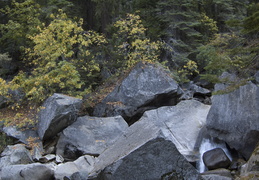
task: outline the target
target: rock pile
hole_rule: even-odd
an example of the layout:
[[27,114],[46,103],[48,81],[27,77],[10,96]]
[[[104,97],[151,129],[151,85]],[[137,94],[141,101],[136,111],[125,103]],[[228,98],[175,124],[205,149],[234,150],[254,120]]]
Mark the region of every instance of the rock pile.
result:
[[[36,131],[34,126],[23,131],[16,127],[3,127],[2,130],[9,136],[16,138],[21,144],[9,146],[2,152],[0,160],[0,176],[2,180],[15,179],[37,180],[41,179],[74,180],[99,179],[129,179],[191,179],[195,180],[202,179],[229,179],[253,176],[259,176],[257,164],[258,158],[258,147],[255,150],[259,126],[257,122],[259,117],[258,100],[259,95],[258,86],[251,82],[228,94],[213,96],[212,105],[208,105],[210,101],[211,92],[192,82],[188,84],[180,85],[159,65],[139,63],[120,84],[95,107],[93,114],[79,117],[77,112],[81,109],[82,100],[60,94],[54,94],[43,103],[43,108],[40,112]],[[198,152],[204,138],[210,138],[213,143],[220,140],[231,153],[230,159],[221,148],[211,148],[203,155]],[[208,172],[199,172],[195,164],[199,164],[202,155]],[[29,149],[28,137],[38,138],[33,148]],[[222,84],[217,84],[216,89],[224,88]]]

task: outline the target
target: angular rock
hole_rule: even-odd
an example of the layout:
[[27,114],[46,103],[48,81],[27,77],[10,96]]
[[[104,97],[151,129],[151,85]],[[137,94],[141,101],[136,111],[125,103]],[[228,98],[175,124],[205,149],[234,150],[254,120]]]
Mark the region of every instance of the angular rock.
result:
[[[71,179],[80,180],[80,174],[84,174],[85,176],[85,180],[87,179],[87,176],[89,172],[93,169],[94,161],[95,163],[95,158],[91,156],[85,155],[86,156],[82,156],[75,161],[73,162],[69,162],[62,164],[60,164],[56,167],[55,172],[55,179],[58,180],[62,180],[66,177],[67,179]],[[78,177],[78,179],[74,179],[77,177]]]
[[212,170],[222,168],[228,168],[230,166],[231,162],[230,160],[225,153],[221,148],[216,148],[214,149],[213,149],[204,153],[203,155],[203,159],[204,163],[209,170]]
[[30,127],[22,128],[20,129],[14,126],[5,126],[7,127],[3,127],[3,133],[4,131],[7,135],[16,139],[23,143],[28,144],[28,139],[31,138],[35,138],[36,142],[39,142],[39,137],[37,133],[34,129],[36,127]]
[[86,116],[82,117],[79,117],[76,122],[71,125],[62,132],[59,141],[58,141],[56,154],[59,154],[65,158],[70,159],[75,159],[85,154],[97,156],[101,153],[116,140],[116,138],[122,135],[124,131],[128,128],[128,126],[124,119],[120,116],[103,118]]
[[41,151],[38,147],[34,147],[32,157],[35,162],[39,162],[42,157],[42,155]]
[[44,163],[50,162],[51,161],[55,159],[56,159],[56,155],[52,154],[48,154],[44,156],[39,159],[39,162]]
[[10,145],[6,147],[4,151],[1,154],[0,165],[0,169],[3,167],[11,165],[22,164],[28,164],[33,162],[31,155],[29,150],[25,148],[25,146],[21,144],[15,144],[17,145],[10,146]]
[[[207,128],[210,135],[224,141],[232,148],[236,149],[240,153],[248,160],[255,147],[258,141],[259,131],[259,87],[249,81],[246,85],[240,87],[234,91],[230,93],[221,95],[214,95],[212,99],[212,106],[208,115],[207,120]],[[216,91],[221,90],[227,87],[223,84],[216,84],[215,89]]]
[[176,82],[162,67],[157,65],[151,64],[138,63],[135,67],[123,81],[119,85],[115,87],[113,91],[104,98],[101,103],[97,104],[92,115],[100,117],[112,116],[121,115],[127,122],[131,123],[135,122],[139,118],[140,118],[144,111],[156,108],[165,105],[174,105],[178,102],[178,98],[182,93],[182,91]]
[[57,164],[65,162],[64,161],[64,159],[61,155],[57,154],[56,156],[56,160],[55,160]]
[[259,145],[258,145],[253,152],[251,156],[245,165],[243,165],[241,171],[241,175],[244,175],[250,172],[256,171],[259,172]]
[[[130,126],[123,136],[119,137],[117,141],[106,150],[98,157],[93,170],[90,174],[89,179],[111,179],[116,180],[127,178],[128,180],[143,179],[195,179],[200,179],[199,173],[197,171],[185,158],[178,150],[177,146],[175,144],[177,142],[174,130],[177,129],[173,127],[178,123],[180,123],[179,127],[183,127],[180,121],[185,119],[184,113],[188,108],[180,114],[180,107],[178,113],[174,113],[174,107],[162,107],[156,110],[152,110],[145,112],[142,118],[137,122]],[[167,116],[171,113],[175,115],[175,116]],[[197,119],[194,112],[193,119]],[[177,119],[174,125],[174,117]],[[176,116],[179,116],[184,115],[182,118]],[[195,101],[195,103],[200,104],[199,102]],[[189,134],[196,134],[192,132]],[[193,124],[189,125],[193,127]],[[189,133],[185,133],[186,136]]]
[[211,104],[211,98],[210,100],[211,92],[211,91],[207,89],[201,87],[195,84],[191,81],[190,82],[182,84],[181,87],[182,88],[184,93],[183,94],[180,98],[182,100],[194,99],[201,102],[205,104]]
[[79,99],[64,95],[55,93],[54,95],[50,97],[44,102],[43,107],[39,114],[38,125],[38,133],[40,137],[42,140],[46,140],[56,135],[68,126],[72,124],[76,119],[77,118],[77,114],[81,105],[82,101]]
[[12,165],[3,167],[1,171],[1,176],[0,178],[3,180],[48,180],[46,179],[50,180],[54,178],[54,174],[53,167],[52,165],[45,165],[38,163],[32,163],[34,164],[22,165]]

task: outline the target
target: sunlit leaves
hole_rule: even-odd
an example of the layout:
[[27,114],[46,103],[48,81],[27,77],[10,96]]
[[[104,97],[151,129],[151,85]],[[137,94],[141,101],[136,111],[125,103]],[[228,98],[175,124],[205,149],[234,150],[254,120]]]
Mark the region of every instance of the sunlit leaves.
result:
[[16,84],[24,92],[27,99],[34,102],[42,102],[47,97],[56,92],[63,93],[75,96],[79,95],[82,90],[91,88],[91,85],[95,83],[93,78],[100,70],[98,65],[95,61],[92,51],[93,48],[106,42],[105,38],[97,33],[92,31],[85,32],[82,28],[82,19],[77,22],[69,19],[61,9],[58,15],[52,15],[53,19],[48,26],[42,27],[38,26],[39,33],[29,37],[34,44],[34,46],[26,49],[27,63],[30,63],[33,68],[30,74],[31,75],[21,72],[15,77],[11,83]]
[[162,43],[158,41],[154,42],[147,38],[145,34],[147,29],[143,26],[140,16],[132,14],[127,14],[126,18],[118,20],[113,24],[116,29],[114,35],[113,33],[113,38],[115,41],[113,44],[115,52],[113,53],[117,55],[117,63],[120,68],[126,68],[126,69],[131,67],[138,62],[141,61],[153,62],[158,61],[161,47]]

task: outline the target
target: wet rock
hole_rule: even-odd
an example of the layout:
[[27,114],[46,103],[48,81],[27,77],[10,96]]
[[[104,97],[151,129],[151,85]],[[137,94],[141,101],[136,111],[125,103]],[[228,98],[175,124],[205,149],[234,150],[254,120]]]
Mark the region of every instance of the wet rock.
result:
[[204,163],[209,170],[212,170],[222,168],[228,168],[230,166],[231,162],[230,160],[225,153],[221,148],[216,148],[214,149],[213,149],[204,153],[203,155],[203,159]]

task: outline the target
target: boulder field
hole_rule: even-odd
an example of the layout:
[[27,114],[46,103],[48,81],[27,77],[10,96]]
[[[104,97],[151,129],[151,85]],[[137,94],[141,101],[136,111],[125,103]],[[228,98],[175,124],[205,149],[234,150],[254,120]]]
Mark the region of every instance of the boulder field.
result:
[[[109,180],[178,179],[194,180],[205,179],[255,179],[259,177],[258,159],[259,111],[259,93],[258,80],[246,84],[229,93],[211,96],[211,91],[194,82],[179,84],[173,79],[169,72],[159,65],[155,64],[138,63],[123,80],[93,108],[92,114],[78,116],[84,100],[56,93],[46,99],[38,116],[38,123],[33,127],[28,127],[24,130],[14,126],[1,128],[3,133],[18,140],[16,144],[7,146],[1,154],[0,163],[0,180],[88,180]],[[221,90],[226,88],[226,84],[215,84],[215,90]],[[31,137],[36,138],[33,147],[27,139]]]

